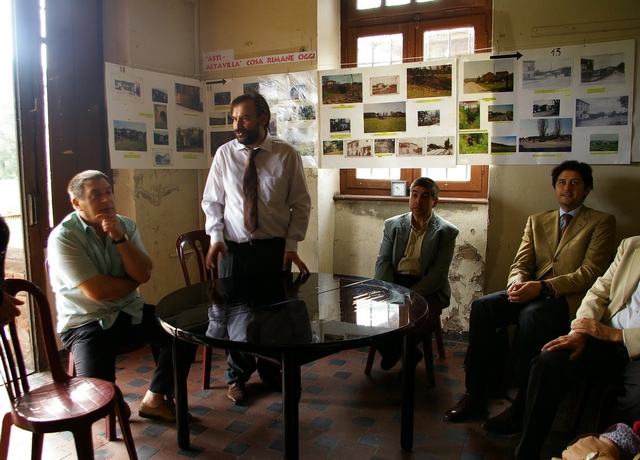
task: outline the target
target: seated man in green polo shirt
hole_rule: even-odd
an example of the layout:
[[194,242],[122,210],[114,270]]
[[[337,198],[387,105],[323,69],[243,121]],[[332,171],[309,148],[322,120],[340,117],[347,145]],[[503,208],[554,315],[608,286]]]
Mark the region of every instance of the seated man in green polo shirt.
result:
[[[158,348],[157,365],[149,387],[140,405],[139,416],[175,423],[172,341],[156,320],[153,305],[148,305],[137,290],[140,285],[149,281],[152,270],[152,263],[146,252],[134,221],[116,213],[113,190],[108,177],[100,171],[89,170],[78,174],[69,182],[68,191],[75,211],[67,216],[52,231],[48,239],[48,258],[50,282],[56,296],[57,330],[66,349],[73,353],[77,374],[115,382],[115,363],[117,350],[126,344],[144,342]],[[185,360],[185,365],[189,366],[192,360]]]

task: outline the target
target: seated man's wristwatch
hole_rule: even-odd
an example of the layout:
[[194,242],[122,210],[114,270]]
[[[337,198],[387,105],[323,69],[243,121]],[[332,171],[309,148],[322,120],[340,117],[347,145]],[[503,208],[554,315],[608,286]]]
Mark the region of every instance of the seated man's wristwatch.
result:
[[553,296],[553,292],[547,285],[545,281],[539,281],[541,285],[541,288],[539,294],[542,297],[548,297]]
[[602,452],[596,451],[594,451],[589,453],[585,456],[585,460],[595,460],[596,458],[603,457],[611,457],[607,454]]
[[117,240],[113,240],[113,244],[117,245],[123,243],[128,240],[128,236],[127,233],[124,233],[122,238]]

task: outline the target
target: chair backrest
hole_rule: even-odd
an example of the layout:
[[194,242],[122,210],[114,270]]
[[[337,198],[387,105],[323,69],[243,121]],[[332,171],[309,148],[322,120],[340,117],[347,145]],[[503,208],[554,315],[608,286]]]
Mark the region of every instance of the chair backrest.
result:
[[[55,331],[48,299],[42,290],[32,282],[22,279],[6,279],[5,292],[13,296],[20,292],[24,292],[30,295],[36,319],[37,330],[41,334],[48,364],[53,380],[58,381],[65,381],[69,379],[69,375],[64,371],[59,357]],[[12,400],[23,395],[29,391],[28,375],[26,369],[18,335],[15,320],[0,328],[0,352],[2,356],[2,373],[9,395]]]
[[176,249],[185,280],[186,286],[190,285],[192,281],[189,275],[189,267],[187,249],[191,248],[193,254],[198,268],[199,279],[192,282],[200,282],[217,278],[217,270],[214,269],[210,270],[205,267],[205,258],[210,246],[210,238],[204,230],[197,230],[182,234],[178,238],[176,244]]

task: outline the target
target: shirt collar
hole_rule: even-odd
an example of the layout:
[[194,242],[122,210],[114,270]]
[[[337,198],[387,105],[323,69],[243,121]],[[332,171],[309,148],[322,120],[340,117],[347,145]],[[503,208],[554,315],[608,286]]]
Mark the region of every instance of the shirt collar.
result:
[[419,234],[424,232],[428,226],[432,217],[433,217],[433,210],[429,218],[430,219],[427,219],[420,228],[418,228],[414,226],[414,222],[415,222],[412,214],[411,213],[410,219],[411,229]]
[[571,211],[567,212],[565,212],[561,207],[559,213],[560,218],[565,214],[569,214],[573,217],[572,218],[576,216],[580,211],[582,207],[582,205],[577,208]]
[[74,217],[77,221],[82,227],[85,233],[90,227],[95,233],[95,229],[86,223],[81,217],[78,211],[74,211],[73,213]]
[[[272,150],[272,146],[273,140],[269,133],[267,132],[265,139],[263,141],[257,148],[262,149],[260,150],[271,152]],[[234,147],[236,151],[244,151],[246,148],[246,146],[240,143],[237,139],[234,139],[235,147]]]

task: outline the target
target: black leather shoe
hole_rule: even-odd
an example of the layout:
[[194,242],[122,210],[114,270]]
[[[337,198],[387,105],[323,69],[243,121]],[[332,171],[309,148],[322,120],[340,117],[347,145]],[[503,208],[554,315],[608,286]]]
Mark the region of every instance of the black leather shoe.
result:
[[240,404],[244,402],[245,396],[245,384],[242,382],[233,382],[235,383],[228,384],[227,397],[236,404]]
[[513,413],[509,407],[506,410],[495,416],[484,421],[481,425],[485,430],[492,433],[510,436],[521,432],[523,428],[522,420]]
[[444,420],[454,423],[466,421],[471,415],[486,413],[486,402],[467,393],[466,392],[457,403],[445,412],[444,416]]

